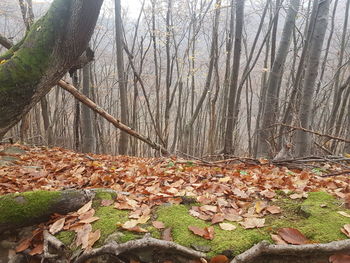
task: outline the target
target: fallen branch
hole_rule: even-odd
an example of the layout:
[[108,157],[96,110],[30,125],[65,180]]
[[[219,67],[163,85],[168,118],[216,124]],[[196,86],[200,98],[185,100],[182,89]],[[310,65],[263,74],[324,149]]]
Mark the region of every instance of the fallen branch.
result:
[[314,134],[318,136],[325,137],[329,139],[341,141],[346,143],[350,143],[350,140],[342,138],[335,136],[330,135],[321,133],[316,131],[310,130],[302,127],[298,127],[285,124],[281,123],[277,123],[271,126],[283,126],[289,128],[291,128],[293,130],[300,130],[305,132]]
[[72,85],[62,80],[61,79],[58,83],[59,86],[67,91],[73,95],[79,101],[87,106],[92,110],[100,115],[109,122],[113,124],[117,128],[140,140],[144,142],[154,149],[161,152],[163,154],[168,155],[169,153],[164,147],[154,142],[145,136],[137,132],[131,128],[121,122],[108,113],[103,109],[87,97],[80,92]]
[[128,242],[120,244],[114,242],[105,245],[99,248],[94,249],[89,252],[86,251],[75,260],[74,263],[82,263],[91,258],[98,256],[105,255],[109,254],[118,257],[120,254],[128,252],[132,250],[139,249],[154,248],[167,250],[171,250],[177,253],[182,254],[190,258],[205,258],[206,256],[205,254],[177,244],[173,242],[161,240],[153,238],[146,234],[145,237],[141,239],[128,241]]
[[330,255],[341,252],[350,251],[350,239],[339,241],[334,241],[329,243],[321,244],[292,245],[274,245],[270,244],[266,241],[262,241],[246,251],[239,255],[234,258],[230,263],[238,263],[249,262],[261,256],[275,255],[282,256],[289,256],[304,257],[308,255],[315,255],[319,256],[324,255]]

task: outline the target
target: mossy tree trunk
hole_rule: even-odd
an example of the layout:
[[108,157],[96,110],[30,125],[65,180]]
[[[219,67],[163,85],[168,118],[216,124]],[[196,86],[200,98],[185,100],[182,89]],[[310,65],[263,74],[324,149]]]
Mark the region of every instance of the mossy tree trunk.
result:
[[64,75],[76,62],[80,56],[85,50],[93,32],[103,0],[54,0],[46,15],[36,22],[31,29],[21,41],[0,57],[0,140],[5,133],[21,119],[23,115],[29,111]]

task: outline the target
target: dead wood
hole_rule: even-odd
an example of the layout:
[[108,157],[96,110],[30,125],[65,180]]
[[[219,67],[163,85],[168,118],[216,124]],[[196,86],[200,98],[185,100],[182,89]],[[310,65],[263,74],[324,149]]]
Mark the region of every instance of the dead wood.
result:
[[196,251],[192,249],[179,245],[173,242],[161,240],[153,238],[147,233],[142,239],[128,241],[128,242],[120,244],[113,242],[105,245],[99,248],[94,249],[90,251],[86,251],[76,259],[75,259],[74,263],[83,263],[87,260],[91,258],[103,255],[112,255],[117,257],[123,253],[126,253],[138,249],[147,249],[152,248],[164,250],[168,250],[173,253],[180,254],[193,259],[205,258],[206,256],[204,253]]
[[[306,258],[310,258],[314,256],[319,259],[330,256],[337,253],[343,253],[350,252],[350,239],[347,240],[335,241],[329,243],[321,244],[291,245],[274,245],[270,244],[266,241],[262,241],[246,251],[239,255],[234,258],[231,263],[248,263],[262,262],[267,258],[277,256],[280,258],[280,262],[289,262],[288,258],[294,260],[299,260],[298,262],[311,262]],[[300,260],[306,260],[307,261],[300,261]]]

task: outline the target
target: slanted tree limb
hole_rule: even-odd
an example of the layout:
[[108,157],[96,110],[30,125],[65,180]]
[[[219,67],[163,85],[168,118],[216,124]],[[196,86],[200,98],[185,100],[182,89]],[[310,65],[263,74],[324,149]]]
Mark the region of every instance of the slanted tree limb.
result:
[[137,132],[131,128],[124,124],[119,120],[115,118],[95,103],[80,92],[72,85],[62,80],[61,79],[58,83],[59,86],[64,89],[70,93],[78,100],[100,115],[105,119],[111,123],[117,128],[140,140],[144,142],[150,146],[154,149],[164,154],[168,155],[170,153],[164,147],[154,142],[147,137]]
[[0,139],[13,126],[53,87],[75,63],[85,50],[93,32],[103,0],[55,0],[52,4],[46,15],[36,22],[31,28],[22,41],[15,45],[6,53],[0,57],[1,62],[0,66]]
[[153,238],[147,235],[141,239],[133,240],[120,244],[114,242],[105,245],[99,248],[94,249],[89,252],[85,252],[76,259],[73,263],[82,263],[91,258],[106,254],[113,255],[118,257],[120,254],[128,252],[136,249],[140,249],[155,248],[163,250],[169,250],[178,254],[181,254],[189,258],[199,259],[200,258],[205,258],[206,256],[204,253],[196,251],[192,249],[179,245],[173,242],[161,240]]

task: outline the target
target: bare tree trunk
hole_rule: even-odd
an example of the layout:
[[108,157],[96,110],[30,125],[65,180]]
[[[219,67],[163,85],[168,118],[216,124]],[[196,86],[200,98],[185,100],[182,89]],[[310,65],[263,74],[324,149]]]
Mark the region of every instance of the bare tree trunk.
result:
[[278,111],[278,87],[282,78],[284,65],[288,54],[290,44],[294,26],[295,26],[295,20],[300,4],[300,0],[291,0],[290,5],[283,30],[282,35],[277,53],[270,72],[268,81],[267,86],[267,91],[263,108],[264,110],[262,117],[263,121],[259,133],[258,145],[258,149],[257,156],[271,156],[273,149],[270,149],[271,143],[268,141],[270,137],[274,135],[275,129],[271,126],[275,123],[279,116]]
[[[320,59],[323,44],[327,27],[328,19],[328,15],[330,3],[330,0],[323,0],[319,1],[318,10],[316,21],[312,38],[311,37],[309,59],[306,70],[302,90],[302,94],[300,108],[299,112],[300,122],[300,126],[304,128],[309,129],[310,122],[314,112],[311,111],[315,85]],[[311,138],[310,134],[300,130],[296,131],[296,156],[305,156],[310,154],[311,150]]]
[[[123,33],[121,15],[121,11],[120,0],[115,0],[115,19],[116,41],[117,63],[118,79],[120,98],[121,121],[127,125],[128,125],[128,109],[127,92],[126,79],[124,70],[123,47]],[[119,154],[127,154],[128,142],[128,137],[125,132],[121,132],[119,140]]]
[[235,36],[234,47],[233,64],[231,73],[231,77],[229,90],[229,94],[226,125],[225,134],[224,153],[228,153],[232,152],[233,140],[234,115],[234,104],[236,99],[236,95],[238,83],[238,79],[240,63],[241,51],[242,36],[244,17],[244,8],[245,0],[237,0],[236,5],[236,23]]
[[193,114],[190,119],[185,126],[184,131],[183,139],[181,148],[183,152],[187,152],[187,147],[189,143],[189,136],[193,127],[193,125],[199,114],[211,85],[211,82],[213,73],[215,58],[215,49],[217,48],[218,34],[218,30],[220,14],[221,4],[221,0],[217,0],[215,4],[216,8],[215,9],[215,13],[213,29],[212,35],[212,39],[210,53],[210,58],[208,71],[205,84],[204,89],[197,104]]
[[[82,134],[81,139],[82,137],[82,152],[87,153],[91,153],[95,152],[95,148],[96,141],[94,135],[93,128],[92,124],[93,124],[92,112],[91,111],[87,106],[83,105],[82,108],[81,120]],[[83,70],[83,78],[82,93],[87,97],[91,97],[90,86],[90,68],[91,64],[88,64],[83,67],[82,72]]]

